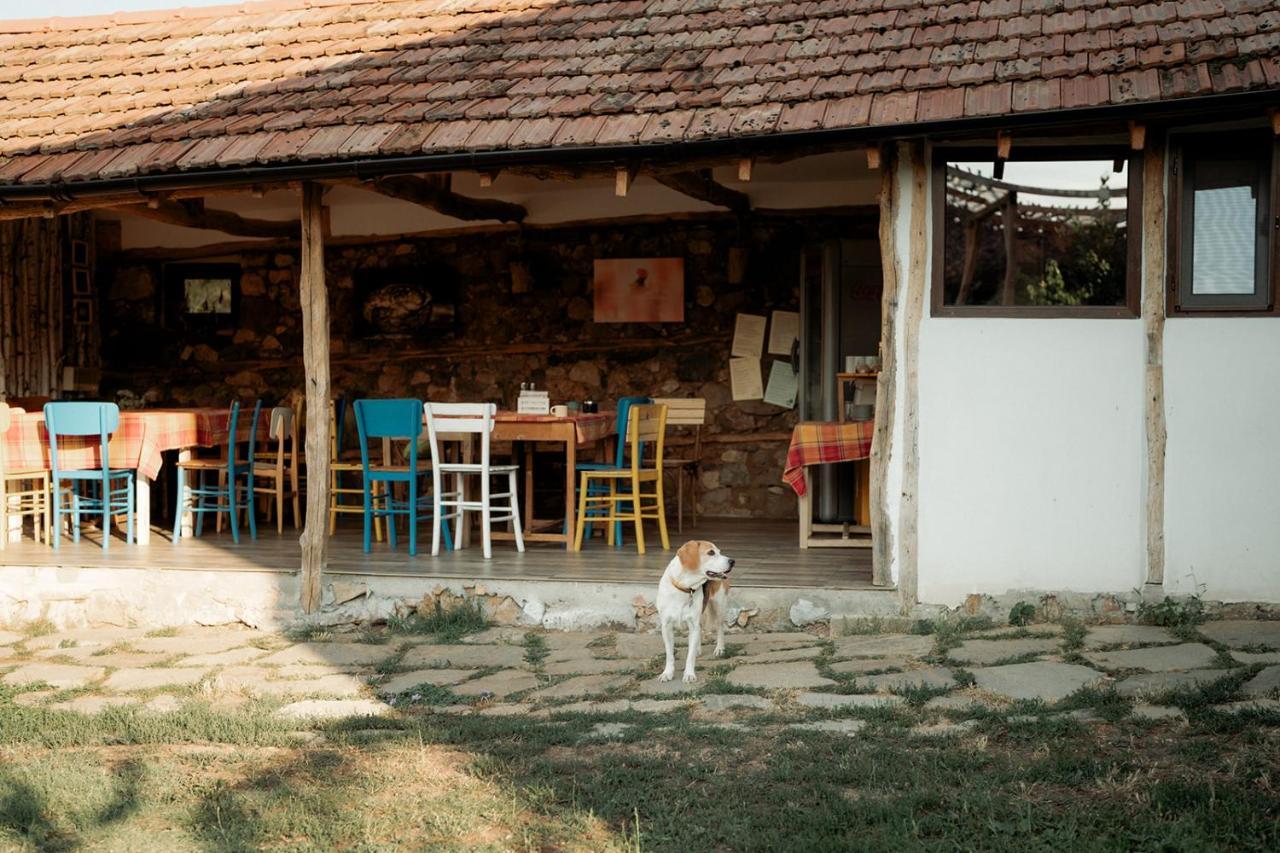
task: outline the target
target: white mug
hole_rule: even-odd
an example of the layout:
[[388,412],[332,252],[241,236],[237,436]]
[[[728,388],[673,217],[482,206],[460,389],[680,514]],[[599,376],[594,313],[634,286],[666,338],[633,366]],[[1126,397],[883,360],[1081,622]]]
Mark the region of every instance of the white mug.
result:
[[550,414],[557,417],[567,417],[569,412],[567,405],[555,405],[550,408]]

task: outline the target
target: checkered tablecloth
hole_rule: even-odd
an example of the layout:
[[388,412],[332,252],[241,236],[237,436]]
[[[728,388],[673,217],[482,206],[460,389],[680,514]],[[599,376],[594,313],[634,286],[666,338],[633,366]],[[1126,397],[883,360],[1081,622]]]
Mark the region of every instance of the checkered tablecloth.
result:
[[807,487],[804,469],[808,465],[849,461],[869,458],[874,427],[874,421],[837,422],[802,422],[796,425],[793,431],[782,479],[800,496],[806,495]]
[[565,417],[558,416],[509,412],[498,412],[495,417],[495,422],[522,423],[542,423],[559,422],[567,420],[573,421],[576,431],[578,444],[587,444],[596,442],[613,434],[615,415],[604,413],[578,414]]
[[[109,464],[116,469],[137,469],[143,476],[153,479],[160,473],[163,451],[195,447],[213,447],[226,443],[229,424],[229,410],[225,408],[200,408],[196,409],[158,409],[121,412],[120,426],[110,437],[108,447]],[[48,440],[42,412],[30,412],[17,417],[4,437],[7,465],[14,470],[48,469],[50,465]],[[59,467],[65,470],[93,469],[102,466],[98,438],[62,436],[59,440]],[[258,440],[265,440],[270,411],[264,408],[258,427]],[[247,423],[250,411],[241,415],[242,430]]]

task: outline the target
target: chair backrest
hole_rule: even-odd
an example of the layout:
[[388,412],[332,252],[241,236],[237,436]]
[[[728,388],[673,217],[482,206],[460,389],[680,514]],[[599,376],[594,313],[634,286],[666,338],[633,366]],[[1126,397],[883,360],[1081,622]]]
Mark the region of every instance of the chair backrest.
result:
[[662,471],[667,413],[667,406],[659,404],[646,404],[632,407],[629,419],[627,443],[630,450],[630,467],[634,472],[643,469],[644,449],[645,444],[652,444],[654,451],[652,458],[655,469]]
[[296,429],[297,425],[294,410],[288,406],[274,406],[269,412],[268,439],[275,442],[274,454],[268,448],[268,456],[274,456],[275,467],[282,468],[287,452],[291,452],[296,459]]
[[706,421],[707,402],[705,398],[656,398],[653,402],[667,406],[668,411],[667,426],[693,427],[694,433],[694,441],[692,454],[684,458],[700,461],[702,452],[702,429]]
[[109,435],[119,427],[120,415],[118,406],[114,403],[88,402],[51,402],[44,405],[45,426],[50,448],[50,467],[56,481],[59,469],[58,464],[57,440],[59,436],[99,436],[101,469],[105,483],[110,466],[108,448]]
[[492,403],[444,403],[426,402],[423,406],[432,456],[433,464],[442,462],[439,445],[440,436],[452,434],[479,434],[481,438],[480,465],[488,470],[490,457],[490,438],[493,428],[497,405]]
[[625,438],[628,434],[629,415],[632,408],[636,406],[652,403],[653,399],[646,396],[631,396],[619,398],[617,406],[616,423],[616,431],[620,439],[618,442],[615,463],[617,467],[623,467],[625,463]]
[[[0,494],[3,494],[3,475],[7,469],[7,463],[5,435],[18,417],[25,413],[21,408],[12,407],[0,401]],[[0,535],[4,535],[4,531],[0,531]]]
[[353,408],[360,444],[362,463],[367,476],[370,469],[370,441],[374,439],[397,439],[407,441],[406,453],[410,472],[416,470],[418,438],[422,432],[423,416],[423,402],[416,399],[403,398],[399,399],[361,399],[354,402]]

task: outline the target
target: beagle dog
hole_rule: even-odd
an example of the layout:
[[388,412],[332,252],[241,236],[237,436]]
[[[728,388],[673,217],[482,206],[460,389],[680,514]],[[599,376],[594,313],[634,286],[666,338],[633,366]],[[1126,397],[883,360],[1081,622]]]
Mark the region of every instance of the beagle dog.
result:
[[674,645],[675,629],[678,624],[686,625],[689,633],[689,646],[682,680],[687,683],[696,681],[695,663],[702,637],[703,623],[716,628],[714,655],[718,657],[724,654],[724,617],[730,583],[729,576],[736,561],[725,556],[715,544],[709,541],[695,540],[684,543],[668,565],[660,581],[656,599],[657,614],[665,646],[666,662],[658,681],[667,682],[674,678]]

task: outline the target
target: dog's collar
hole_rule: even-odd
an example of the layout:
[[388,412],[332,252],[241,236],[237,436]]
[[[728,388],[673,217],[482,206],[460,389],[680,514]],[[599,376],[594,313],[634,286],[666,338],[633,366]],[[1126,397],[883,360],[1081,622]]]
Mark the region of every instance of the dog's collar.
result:
[[689,594],[691,597],[695,592],[697,587],[686,587],[682,585],[676,580],[674,578],[668,577],[669,581],[678,591]]

